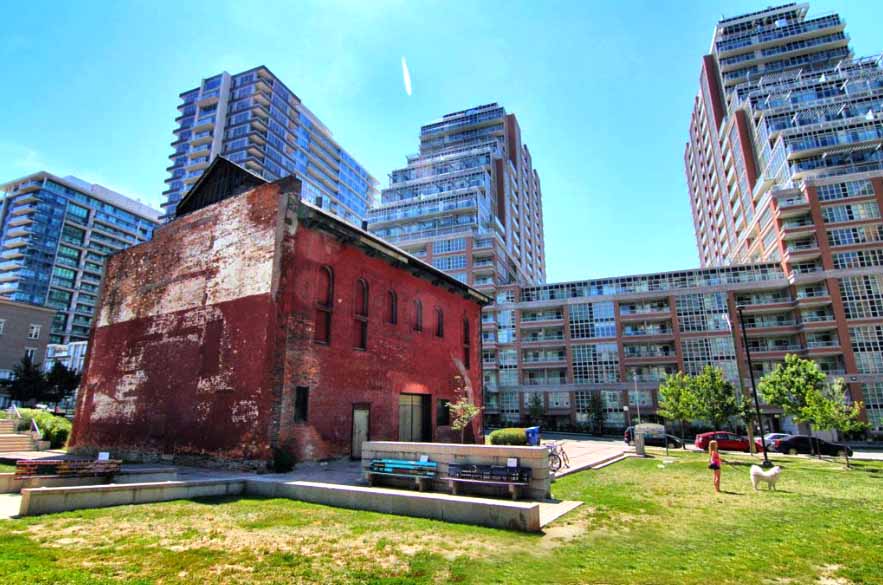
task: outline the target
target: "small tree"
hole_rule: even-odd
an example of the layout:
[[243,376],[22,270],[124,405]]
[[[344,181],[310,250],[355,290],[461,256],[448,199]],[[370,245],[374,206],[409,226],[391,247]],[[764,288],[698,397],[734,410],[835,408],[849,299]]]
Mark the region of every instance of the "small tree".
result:
[[696,417],[697,408],[695,395],[692,390],[693,381],[690,376],[682,372],[678,372],[667,376],[660,385],[658,392],[658,408],[657,413],[664,418],[674,422],[680,422],[682,442],[684,440],[686,420]]
[[[737,415],[745,424],[749,442],[750,452],[756,455],[756,445],[754,439],[754,425],[757,421],[755,407],[748,391],[743,390],[737,402]],[[763,437],[760,438],[763,442]]]
[[471,423],[481,412],[481,407],[476,406],[472,400],[468,395],[465,389],[461,378],[457,375],[456,381],[455,392],[458,398],[448,406],[451,417],[451,428],[460,433],[461,443],[465,442],[465,430]]
[[[838,378],[833,383],[825,385],[820,391],[807,394],[803,417],[812,421],[815,427],[820,430],[832,430],[846,433],[863,431],[867,429],[868,425],[860,419],[863,405],[860,401],[851,403],[847,402],[846,384],[842,378]],[[848,450],[845,449],[846,466],[849,467]]]
[[45,378],[38,364],[34,364],[30,357],[26,355],[13,367],[11,379],[4,383],[5,388],[9,394],[11,399],[25,404],[39,401],[46,395],[48,386]]
[[533,392],[531,395],[528,402],[528,415],[533,424],[539,424],[543,416],[545,411],[543,398],[540,393]]
[[726,380],[721,369],[707,365],[700,374],[694,376],[690,385],[695,402],[695,412],[699,417],[709,421],[717,429],[723,427],[731,417],[738,413],[734,386]]
[[79,385],[81,376],[61,363],[56,361],[50,371],[46,376],[47,386],[47,391],[43,397],[47,402],[51,402],[57,407],[58,403],[71,396]]
[[603,433],[604,424],[606,420],[606,412],[600,393],[592,392],[589,399],[589,412],[593,433],[598,434]]
[[[796,422],[811,425],[812,421],[812,411],[807,408],[811,396],[822,396],[827,383],[827,377],[813,360],[803,359],[793,354],[787,354],[784,363],[777,365],[775,369],[764,376],[759,383],[759,389],[766,403],[782,408],[785,415],[792,417]],[[810,440],[811,444],[815,450],[814,444]]]

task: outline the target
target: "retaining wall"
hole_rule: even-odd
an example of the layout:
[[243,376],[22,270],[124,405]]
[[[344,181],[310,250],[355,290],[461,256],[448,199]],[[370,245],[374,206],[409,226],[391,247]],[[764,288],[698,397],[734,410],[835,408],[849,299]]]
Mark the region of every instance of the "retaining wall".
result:
[[[423,455],[428,455],[430,461],[438,463],[439,477],[447,477],[449,464],[507,465],[508,458],[517,458],[519,466],[532,468],[532,479],[525,491],[525,496],[530,499],[539,500],[551,499],[551,477],[548,463],[549,453],[547,448],[541,447],[457,444],[394,442],[370,441],[362,444],[362,464],[363,472],[369,467],[371,459],[379,458],[417,460]],[[463,485],[463,492],[500,495],[506,492],[505,488],[500,488],[470,484],[468,488]],[[410,480],[397,481],[396,478],[384,477],[382,481],[389,481],[390,485],[414,485]],[[433,485],[434,490],[447,491],[447,482],[438,480]]]
[[13,473],[0,473],[0,493],[17,493],[26,488],[55,487],[67,487],[101,485],[105,485],[110,483],[119,484],[168,481],[177,479],[177,471],[173,469],[155,468],[126,471],[114,476],[112,480],[102,477],[38,477],[16,480]]

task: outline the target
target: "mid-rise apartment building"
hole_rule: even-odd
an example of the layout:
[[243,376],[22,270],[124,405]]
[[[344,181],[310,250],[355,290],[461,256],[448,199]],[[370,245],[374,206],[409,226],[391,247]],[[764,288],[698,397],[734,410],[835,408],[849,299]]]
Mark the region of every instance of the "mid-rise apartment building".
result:
[[421,127],[419,154],[409,156],[407,166],[390,173],[390,187],[382,190],[380,205],[369,211],[369,230],[462,281],[486,291],[506,283],[545,283],[545,258],[540,178],[533,168],[530,152],[522,140],[517,118],[495,103],[444,115],[442,119]]
[[221,73],[205,79],[198,86],[181,94],[174,140],[163,206],[165,219],[175,218],[175,207],[216,156],[222,155],[267,180],[274,180],[295,174],[304,184],[302,196],[354,224],[360,224],[376,197],[377,181],[334,140],[330,131],[301,101],[290,89],[264,65],[237,74]]
[[40,172],[0,185],[0,192],[4,192],[0,214],[0,295],[15,301],[51,308],[56,312],[48,338],[49,343],[64,343],[87,340],[103,275],[104,261],[108,255],[150,239],[159,219],[159,212],[137,201],[99,185],[86,182],[71,176],[62,178],[46,172]]
[[[567,426],[589,423],[591,394],[600,393],[609,430],[623,428],[640,409],[643,420],[656,419],[658,385],[669,374],[680,371],[696,375],[708,364],[719,367],[737,387],[749,388],[749,371],[736,308],[742,305],[755,378],[759,379],[791,353],[814,359],[830,377],[844,377],[856,395],[864,398],[869,420],[876,431],[883,431],[883,337],[880,325],[864,319],[850,319],[871,309],[883,310],[883,300],[843,296],[840,289],[824,281],[791,283],[779,263],[759,263],[751,265],[724,267],[533,286],[503,286],[497,292],[495,305],[483,311],[482,336],[483,383],[486,419],[491,424],[512,424],[527,417],[534,394],[541,398],[549,424]],[[777,429],[787,425],[772,408],[763,407],[769,423]],[[883,273],[865,279],[869,288],[883,289]]]

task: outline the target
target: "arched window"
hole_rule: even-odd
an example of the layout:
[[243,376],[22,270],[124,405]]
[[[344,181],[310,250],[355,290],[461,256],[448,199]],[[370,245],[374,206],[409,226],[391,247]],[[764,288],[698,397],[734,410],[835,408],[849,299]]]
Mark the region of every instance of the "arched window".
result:
[[471,344],[470,323],[467,317],[463,319],[463,352],[464,356],[463,359],[465,368],[469,369],[471,366]]
[[444,315],[442,309],[437,307],[435,310],[436,316],[436,326],[435,335],[440,338],[444,336]]
[[387,321],[391,324],[397,324],[397,318],[398,308],[397,295],[395,291],[389,290],[387,297]]
[[367,283],[362,277],[356,282],[354,325],[355,326],[354,347],[363,350],[367,350],[368,317],[369,307],[369,288]]
[[414,301],[414,316],[413,329],[416,331],[423,331],[423,310],[422,303],[419,299]]
[[332,315],[334,300],[334,294],[333,290],[334,282],[332,267],[326,265],[320,268],[318,277],[314,332],[314,341],[318,343],[330,344],[330,338]]

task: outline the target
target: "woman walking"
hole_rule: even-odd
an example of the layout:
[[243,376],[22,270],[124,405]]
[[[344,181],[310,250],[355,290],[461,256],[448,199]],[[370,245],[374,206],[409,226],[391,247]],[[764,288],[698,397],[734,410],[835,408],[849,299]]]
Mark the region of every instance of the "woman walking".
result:
[[718,444],[716,440],[712,440],[709,444],[709,452],[710,456],[708,468],[713,470],[713,481],[716,494],[720,492],[721,458],[718,449]]

